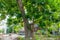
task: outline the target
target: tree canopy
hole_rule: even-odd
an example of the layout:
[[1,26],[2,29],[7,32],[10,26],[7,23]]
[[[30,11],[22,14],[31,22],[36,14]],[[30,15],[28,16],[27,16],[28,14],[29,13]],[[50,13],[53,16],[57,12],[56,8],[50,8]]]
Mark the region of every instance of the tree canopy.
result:
[[[48,26],[49,27],[55,23],[55,24],[60,25],[60,18],[59,20],[60,16],[60,0],[22,0],[24,6],[25,14],[27,19],[32,20],[34,17],[34,23],[38,24],[40,26],[38,27],[44,28]],[[0,0],[0,20],[1,20],[5,19],[8,14],[9,16],[9,17],[7,21],[7,25],[18,24],[23,21],[21,13],[19,10],[19,8],[17,4],[17,0]],[[14,17],[14,18],[13,19],[13,17]]]

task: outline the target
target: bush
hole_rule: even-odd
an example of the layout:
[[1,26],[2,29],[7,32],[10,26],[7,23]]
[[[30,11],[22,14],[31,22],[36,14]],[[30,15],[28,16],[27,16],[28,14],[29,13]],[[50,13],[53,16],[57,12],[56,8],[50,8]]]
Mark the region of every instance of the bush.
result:
[[17,40],[24,40],[24,38],[22,37],[18,37]]

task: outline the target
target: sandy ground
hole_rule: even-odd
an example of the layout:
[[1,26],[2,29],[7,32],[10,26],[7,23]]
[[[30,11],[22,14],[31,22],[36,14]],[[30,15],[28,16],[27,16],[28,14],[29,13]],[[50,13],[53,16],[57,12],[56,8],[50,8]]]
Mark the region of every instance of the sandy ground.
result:
[[0,34],[0,40],[13,40],[18,37],[20,36],[17,34]]

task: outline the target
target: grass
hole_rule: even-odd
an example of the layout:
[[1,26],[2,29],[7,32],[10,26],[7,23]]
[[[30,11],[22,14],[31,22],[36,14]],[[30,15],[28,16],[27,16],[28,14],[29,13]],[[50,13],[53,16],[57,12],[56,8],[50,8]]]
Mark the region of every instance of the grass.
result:
[[[35,40],[60,40],[60,36],[56,35],[49,35],[51,36],[45,35],[35,35]],[[24,40],[24,38],[20,37],[18,37],[18,40]]]

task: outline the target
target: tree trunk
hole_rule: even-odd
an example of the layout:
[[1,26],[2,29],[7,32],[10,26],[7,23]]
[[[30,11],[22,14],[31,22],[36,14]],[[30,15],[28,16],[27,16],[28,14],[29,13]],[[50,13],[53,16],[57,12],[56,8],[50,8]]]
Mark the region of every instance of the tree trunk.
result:
[[20,10],[21,11],[24,24],[25,32],[25,40],[30,40],[29,33],[29,28],[28,30],[29,25],[28,21],[25,15],[25,12],[23,7],[22,0],[17,0],[18,5]]
[[30,40],[35,40],[34,35],[34,19],[32,20],[33,22],[31,26],[31,34],[30,34],[32,39]]

